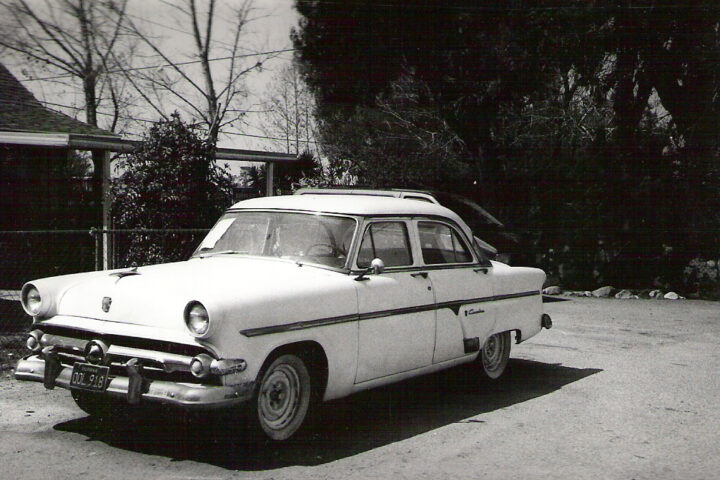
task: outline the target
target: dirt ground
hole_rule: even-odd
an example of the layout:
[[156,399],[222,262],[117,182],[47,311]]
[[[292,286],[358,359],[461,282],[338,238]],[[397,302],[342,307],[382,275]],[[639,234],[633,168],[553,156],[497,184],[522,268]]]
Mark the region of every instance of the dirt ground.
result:
[[717,479],[720,471],[720,374],[720,303],[691,301],[576,299],[545,304],[555,327],[514,348],[509,372],[501,381],[490,385],[478,383],[471,369],[460,368],[357,395],[325,405],[318,426],[288,444],[279,446],[256,439],[234,422],[181,421],[176,417],[155,416],[113,425],[101,424],[81,413],[65,390],[46,391],[39,383],[19,383],[12,379],[9,371],[0,372],[0,477],[10,479],[53,478],[90,478],[207,479],[234,478],[269,479],[477,479],[546,478],[581,479]]

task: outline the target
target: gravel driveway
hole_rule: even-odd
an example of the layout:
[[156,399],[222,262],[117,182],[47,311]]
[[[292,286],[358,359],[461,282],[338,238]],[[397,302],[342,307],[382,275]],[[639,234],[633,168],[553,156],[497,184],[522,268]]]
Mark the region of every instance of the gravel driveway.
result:
[[514,348],[508,375],[495,385],[477,384],[471,369],[461,368],[361,394],[325,405],[318,427],[286,445],[276,446],[252,438],[245,430],[231,422],[184,421],[160,416],[109,426],[92,420],[77,409],[66,390],[45,391],[41,384],[17,383],[4,371],[0,383],[0,462],[3,478],[162,478],[353,479],[388,478],[427,479],[454,478],[521,479],[543,478],[592,479],[718,479],[720,463],[720,303],[692,301],[579,299],[545,304],[554,321],[554,328]]

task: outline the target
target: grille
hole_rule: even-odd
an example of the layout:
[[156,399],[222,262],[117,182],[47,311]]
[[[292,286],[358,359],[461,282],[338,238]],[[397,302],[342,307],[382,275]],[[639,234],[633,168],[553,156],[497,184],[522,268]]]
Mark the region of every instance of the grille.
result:
[[[113,345],[169,353],[193,357],[199,354],[204,353],[214,357],[211,352],[201,347],[149,339],[111,335],[104,335],[72,328],[47,325],[39,326],[44,333],[83,340],[101,340],[109,346]],[[153,360],[143,359],[143,377],[148,380],[158,380],[187,383],[214,385],[221,385],[221,377],[213,376],[200,380],[188,372],[178,371],[169,373],[165,371],[162,364]],[[57,352],[60,363],[66,367],[71,367],[77,362],[86,362],[84,355],[80,352],[69,349],[63,349],[58,348]],[[132,357],[120,356],[114,356],[110,368],[110,377],[127,377],[126,368],[121,365]]]
[[73,328],[51,325],[39,325],[38,327],[45,333],[69,337],[84,340],[98,339],[108,344],[156,351],[188,356],[195,356],[202,353],[215,357],[212,353],[203,347],[180,344],[159,340],[101,334],[95,333]]

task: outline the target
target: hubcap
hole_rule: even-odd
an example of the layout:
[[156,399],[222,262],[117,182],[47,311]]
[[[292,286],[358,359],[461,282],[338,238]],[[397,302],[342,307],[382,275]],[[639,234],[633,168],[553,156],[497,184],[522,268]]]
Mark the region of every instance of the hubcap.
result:
[[300,394],[300,380],[298,374],[292,366],[286,364],[282,364],[275,367],[265,378],[260,391],[259,402],[259,409],[261,417],[266,425],[272,429],[282,429],[293,420],[298,410]]
[[486,371],[491,372],[497,370],[500,366],[502,362],[504,351],[504,344],[497,334],[490,337],[483,348],[482,353],[482,361]]

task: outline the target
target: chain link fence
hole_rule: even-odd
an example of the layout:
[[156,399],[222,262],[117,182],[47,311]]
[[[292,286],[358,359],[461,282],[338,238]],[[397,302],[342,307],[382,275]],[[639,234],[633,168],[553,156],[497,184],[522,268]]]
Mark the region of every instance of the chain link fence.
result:
[[125,229],[109,230],[89,229],[91,230],[0,231],[0,335],[7,335],[24,331],[31,325],[31,318],[23,312],[20,302],[20,289],[24,283],[33,279],[108,268],[119,268],[183,260],[189,257],[208,231],[207,229],[147,229],[137,230]]

